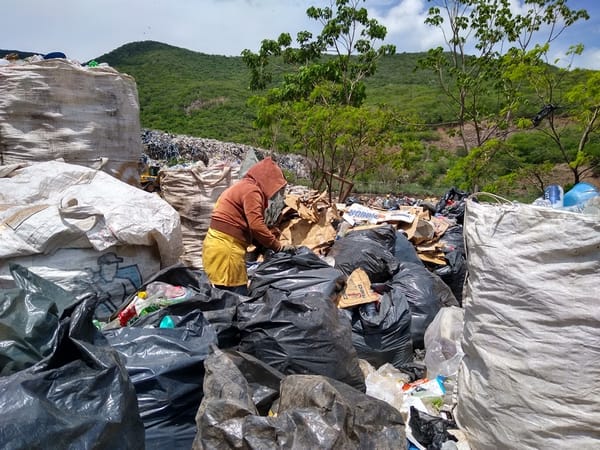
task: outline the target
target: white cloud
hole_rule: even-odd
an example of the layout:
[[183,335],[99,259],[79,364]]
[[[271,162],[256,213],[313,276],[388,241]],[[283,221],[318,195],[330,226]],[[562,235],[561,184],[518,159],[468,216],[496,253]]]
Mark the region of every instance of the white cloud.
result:
[[427,16],[427,2],[423,0],[401,0],[391,7],[384,13],[373,11],[372,16],[388,29],[387,41],[396,45],[398,52],[417,52],[424,51],[430,48],[439,46],[444,44],[443,36],[440,30],[425,24],[424,22]]

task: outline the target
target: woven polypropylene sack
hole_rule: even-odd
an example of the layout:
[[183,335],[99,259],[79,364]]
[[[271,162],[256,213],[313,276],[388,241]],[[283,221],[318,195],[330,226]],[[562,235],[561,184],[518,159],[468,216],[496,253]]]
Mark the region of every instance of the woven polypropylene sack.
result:
[[465,355],[459,371],[458,382],[459,395],[456,416],[473,450],[485,449],[598,448],[600,437],[598,406],[600,402],[600,356],[598,290],[600,279],[600,222],[597,217],[523,204],[487,204],[468,199],[464,225],[468,271],[464,302],[465,308],[463,348]]
[[54,58],[25,64],[12,64],[0,67],[0,164],[10,164],[45,161],[61,158],[67,162],[93,168],[99,168],[122,181],[135,186],[139,186],[139,174],[138,163],[143,150],[140,132],[139,103],[136,83],[133,78],[110,67],[85,67],[65,59]]

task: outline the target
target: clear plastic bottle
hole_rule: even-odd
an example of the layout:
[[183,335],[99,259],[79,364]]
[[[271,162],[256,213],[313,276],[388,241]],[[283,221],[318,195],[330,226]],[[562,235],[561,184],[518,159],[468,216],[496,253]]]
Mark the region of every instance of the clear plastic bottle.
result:
[[547,186],[544,192],[544,199],[547,200],[552,208],[563,208],[563,203],[564,193],[563,189],[560,185],[554,184],[550,184],[552,185]]
[[138,316],[142,316],[174,303],[186,300],[190,295],[190,291],[182,286],[177,286],[158,281],[149,283],[146,287],[147,297],[141,301],[136,303],[135,309]]

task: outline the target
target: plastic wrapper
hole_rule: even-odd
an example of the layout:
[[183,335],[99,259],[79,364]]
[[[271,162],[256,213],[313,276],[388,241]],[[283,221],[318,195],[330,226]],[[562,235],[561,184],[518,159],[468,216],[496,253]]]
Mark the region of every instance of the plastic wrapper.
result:
[[457,374],[463,354],[461,342],[463,334],[464,310],[458,307],[448,307],[441,309],[426,330],[424,338],[426,352],[424,362],[427,368],[427,373],[430,378],[440,375],[448,377]]

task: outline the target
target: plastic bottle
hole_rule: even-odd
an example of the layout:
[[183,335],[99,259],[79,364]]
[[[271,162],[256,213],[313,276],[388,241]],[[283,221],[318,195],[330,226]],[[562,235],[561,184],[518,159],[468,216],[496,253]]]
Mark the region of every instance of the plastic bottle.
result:
[[138,315],[136,308],[136,304],[138,304],[147,298],[147,292],[143,291],[139,291],[134,299],[118,314],[118,318],[119,324],[123,327],[127,325],[129,321]]
[[149,283],[146,287],[147,298],[135,303],[136,315],[140,316],[140,317],[155,311],[165,306],[185,300],[190,297],[190,291],[182,286],[176,286],[166,283],[158,281]]
[[544,199],[547,200],[552,208],[563,208],[563,202],[564,192],[562,186],[555,184],[547,186],[544,192]]

